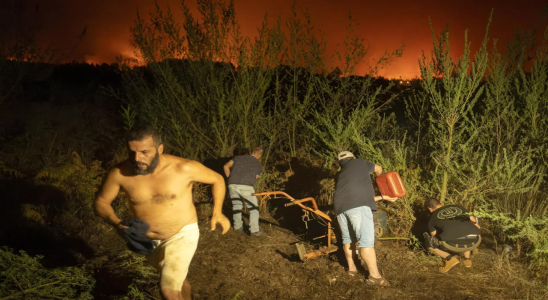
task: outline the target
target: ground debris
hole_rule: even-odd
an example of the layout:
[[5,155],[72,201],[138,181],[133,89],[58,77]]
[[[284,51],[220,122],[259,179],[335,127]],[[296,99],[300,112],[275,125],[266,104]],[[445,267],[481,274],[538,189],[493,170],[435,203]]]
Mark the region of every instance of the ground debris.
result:
[[263,229],[269,235],[267,239],[259,239],[240,233],[230,232],[223,236],[204,227],[197,252],[190,267],[189,277],[194,293],[194,299],[233,299],[237,294],[239,300],[248,299],[478,299],[519,299],[526,295],[530,299],[543,299],[541,281],[535,282],[527,279],[527,270],[523,265],[513,262],[502,264],[496,252],[486,248],[473,258],[474,266],[469,269],[459,265],[447,274],[438,273],[438,268],[442,261],[419,250],[411,250],[405,244],[392,241],[378,241],[377,255],[381,272],[393,285],[388,288],[370,287],[365,284],[367,270],[361,267],[359,276],[353,277],[347,275],[344,256],[341,252],[303,262],[299,260],[297,251],[294,245],[296,237],[280,230],[274,230],[273,226]]

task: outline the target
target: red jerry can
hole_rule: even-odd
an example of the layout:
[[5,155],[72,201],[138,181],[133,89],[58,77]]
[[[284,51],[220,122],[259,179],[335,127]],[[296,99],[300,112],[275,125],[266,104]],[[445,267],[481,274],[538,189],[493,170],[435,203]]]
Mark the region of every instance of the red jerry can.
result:
[[400,198],[406,195],[406,190],[401,179],[400,175],[395,171],[391,171],[380,175],[376,177],[376,182],[382,195],[386,195],[387,196]]

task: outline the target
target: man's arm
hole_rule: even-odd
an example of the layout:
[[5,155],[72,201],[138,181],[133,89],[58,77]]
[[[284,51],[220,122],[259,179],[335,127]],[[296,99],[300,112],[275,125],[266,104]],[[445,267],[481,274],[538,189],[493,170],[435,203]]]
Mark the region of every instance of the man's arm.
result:
[[428,227],[428,230],[431,236],[435,236],[437,233],[437,229],[435,225],[436,221],[433,216],[430,216],[427,227]]
[[223,230],[221,234],[225,234],[230,229],[230,222],[222,213],[222,207],[226,190],[224,180],[222,176],[216,172],[204,166],[200,163],[195,161],[190,161],[187,165],[187,169],[191,175],[190,176],[192,181],[208,184],[212,184],[213,206],[213,213],[211,219],[211,230],[215,230],[217,223],[221,225]]
[[105,182],[102,187],[101,191],[95,201],[95,209],[97,214],[108,223],[113,226],[117,229],[127,228],[126,226],[120,225],[121,221],[115,213],[113,208],[111,204],[118,194],[120,189],[120,185],[118,179],[120,175],[120,170],[117,168],[113,168],[109,173]]
[[262,164],[259,164],[258,168],[257,166],[257,170],[256,179],[257,179],[261,176],[263,172],[263,168]]
[[391,197],[386,195],[382,195],[380,196],[374,196],[375,203],[376,202],[383,200],[390,201],[390,202],[394,202],[398,199],[400,198],[395,197]]
[[227,178],[230,176],[230,169],[233,165],[233,161],[231,160],[225,164],[223,168],[224,170],[224,172]]
[[481,229],[479,223],[477,221],[476,217],[472,216],[470,216],[470,221],[479,229]]
[[375,164],[375,168],[374,172],[376,176],[378,176],[382,175],[383,171],[382,167],[379,165]]

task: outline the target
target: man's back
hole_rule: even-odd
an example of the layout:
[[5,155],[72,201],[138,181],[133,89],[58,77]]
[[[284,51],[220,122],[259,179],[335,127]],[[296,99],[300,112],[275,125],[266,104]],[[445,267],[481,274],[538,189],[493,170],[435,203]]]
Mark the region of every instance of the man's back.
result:
[[232,170],[228,179],[228,184],[233,184],[253,186],[255,184],[257,176],[261,174],[262,170],[262,165],[258,159],[258,158],[252,155],[239,155],[232,159],[233,163]]
[[358,159],[350,159],[342,163],[341,170],[338,175],[336,184],[336,188],[334,196],[334,204],[335,212],[339,214],[349,209],[361,206],[369,206],[372,211],[376,211],[376,204],[374,198],[374,190],[372,184],[371,175],[375,170],[375,164],[366,160],[357,158]]
[[467,214],[467,210],[463,207],[459,205],[445,205],[433,211],[428,223],[429,231],[431,232],[436,231],[436,235],[440,237],[441,240],[446,241],[452,241],[468,235],[477,235],[481,234],[481,230],[471,223],[470,218]]

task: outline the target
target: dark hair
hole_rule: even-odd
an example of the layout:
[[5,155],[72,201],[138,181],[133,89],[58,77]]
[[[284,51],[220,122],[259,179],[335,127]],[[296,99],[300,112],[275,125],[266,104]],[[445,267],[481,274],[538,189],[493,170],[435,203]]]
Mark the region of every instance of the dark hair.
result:
[[441,203],[439,200],[438,200],[434,198],[430,198],[426,200],[425,205],[429,208],[433,209],[442,204]]
[[150,136],[153,140],[155,147],[157,147],[162,144],[162,140],[161,135],[154,127],[147,125],[141,125],[132,127],[127,133],[126,136],[126,142],[135,141],[141,141],[145,139]]
[[252,150],[252,154],[262,154],[263,152],[263,150],[261,146],[256,146],[258,147],[254,147]]

